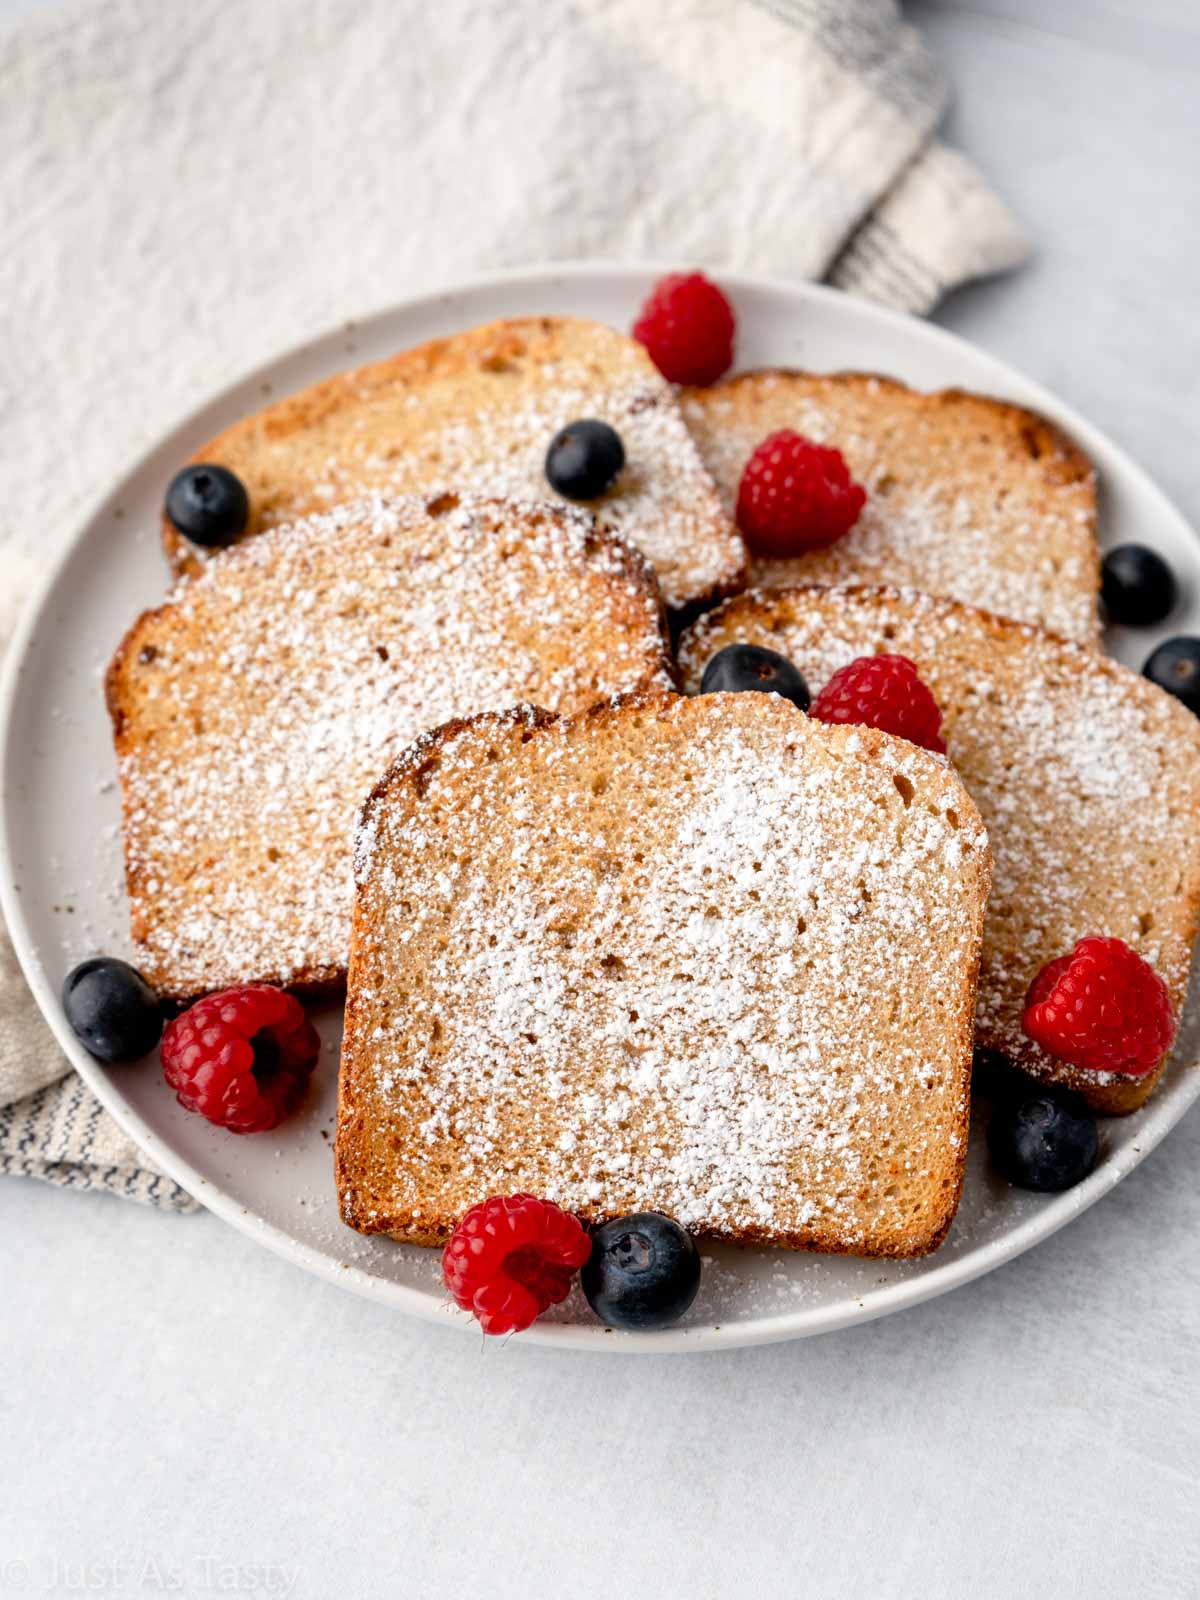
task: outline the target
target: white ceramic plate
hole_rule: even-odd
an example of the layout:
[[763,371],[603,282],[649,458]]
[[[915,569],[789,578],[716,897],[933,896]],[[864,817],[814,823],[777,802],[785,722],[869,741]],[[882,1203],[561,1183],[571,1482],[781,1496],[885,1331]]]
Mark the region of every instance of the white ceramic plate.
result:
[[[331,1155],[340,1015],[331,1007],[317,1018],[327,1047],[304,1113],[273,1134],[238,1139],[179,1109],[154,1066],[106,1069],[83,1052],[64,1023],[58,1000],[61,979],[75,962],[93,953],[129,953],[118,832],[119,802],[100,682],[108,657],[139,609],[160,601],[167,579],[158,541],[158,516],[165,485],[176,467],[209,436],[267,401],[341,369],[493,318],[530,313],[574,313],[625,327],[662,268],[582,264],[507,273],[413,301],[334,331],[262,368],[198,411],[123,477],[84,524],[26,616],[8,661],[0,702],[3,816],[0,831],[0,900],[29,983],[65,1051],[115,1117],[161,1166],[211,1209],[289,1259],[332,1281],[413,1313],[467,1330],[476,1325],[445,1303],[436,1253],[360,1237],[340,1224],[333,1189]],[[989,1173],[976,1122],[962,1207],[947,1242],[932,1258],[903,1264],[718,1247],[708,1250],[701,1293],[683,1325],[657,1334],[613,1334],[596,1323],[579,1293],[520,1338],[578,1348],[658,1352],[748,1345],[817,1333],[900,1309],[964,1283],[1031,1247],[1091,1204],[1123,1177],[1173,1126],[1200,1091],[1200,1074],[1178,1064],[1196,1058],[1194,1018],[1186,1028],[1178,1055],[1147,1110],[1104,1127],[1103,1160],[1089,1179],[1064,1195],[1046,1198],[1010,1190]],[[1031,404],[1063,424],[1097,462],[1103,486],[1102,541],[1144,540],[1168,556],[1185,585],[1180,608],[1160,632],[1111,636],[1110,649],[1135,667],[1164,634],[1200,630],[1200,548],[1178,512],[1118,447],[1036,385],[944,331],[822,288],[721,275],[737,306],[739,363],[878,370],[920,387],[960,385]]]

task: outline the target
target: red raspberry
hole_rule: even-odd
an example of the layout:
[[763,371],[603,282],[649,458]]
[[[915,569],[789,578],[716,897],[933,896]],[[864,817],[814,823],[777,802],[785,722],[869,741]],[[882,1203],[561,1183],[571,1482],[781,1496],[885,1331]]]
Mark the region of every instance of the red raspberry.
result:
[[1051,1055],[1089,1071],[1112,1072],[1135,1077],[1150,1073],[1168,1051],[1175,1037],[1176,1023],[1166,984],[1145,959],[1119,938],[1087,937],[1079,940],[1070,954],[1048,962],[1034,980],[1027,993],[1022,1022],[1024,1033]]
[[661,279],[651,292],[632,328],[633,337],[644,345],[659,371],[672,383],[706,386],[717,381],[733,363],[734,313],[724,293],[702,273],[672,274]]
[[166,1027],[160,1047],[164,1074],[182,1106],[235,1133],[264,1132],[276,1126],[296,1109],[303,1097],[320,1048],[319,1036],[306,1018],[299,999],[277,988],[265,985],[229,989],[197,1001]]
[[737,525],[753,551],[761,556],[792,557],[812,548],[830,545],[846,534],[855,523],[867,499],[866,491],[854,481],[839,450],[818,444],[788,429],[768,435],[756,448],[743,470],[739,486],[736,513]]
[[575,1216],[550,1202],[522,1193],[505,1197],[497,1196],[471,1207],[458,1223],[443,1253],[443,1280],[458,1306],[475,1314],[485,1333],[498,1335],[526,1329],[546,1308],[566,1298],[573,1276],[590,1257],[591,1240]]
[[903,655],[882,654],[857,658],[833,674],[810,707],[809,716],[828,724],[852,724],[872,726],[940,754],[946,754],[946,745],[940,734],[941,712],[931,692],[919,677],[914,663]]

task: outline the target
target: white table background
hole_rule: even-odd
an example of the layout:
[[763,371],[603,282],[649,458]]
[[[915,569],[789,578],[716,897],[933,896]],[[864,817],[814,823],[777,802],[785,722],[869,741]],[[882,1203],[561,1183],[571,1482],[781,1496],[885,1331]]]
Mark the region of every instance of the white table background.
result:
[[[725,1596],[1161,1596],[1200,1595],[1200,1116],[1195,1113],[1113,1195],[1030,1255],[954,1295],[861,1329],[765,1350],[659,1360],[580,1356],[464,1338],[402,1318],[304,1276],[208,1215],[180,1219],[13,1179],[0,1184],[0,1594],[13,1592],[167,1592],[255,1592],[326,1596]],[[1040,378],[1114,434],[1200,523],[1197,261],[1200,257],[1200,3],[1184,0],[972,0],[962,5],[923,0],[909,9],[949,68],[960,95],[947,130],[1008,196],[1039,243],[1038,259],[1019,276],[959,293],[938,319]],[[2,17],[55,0],[0,0]]]

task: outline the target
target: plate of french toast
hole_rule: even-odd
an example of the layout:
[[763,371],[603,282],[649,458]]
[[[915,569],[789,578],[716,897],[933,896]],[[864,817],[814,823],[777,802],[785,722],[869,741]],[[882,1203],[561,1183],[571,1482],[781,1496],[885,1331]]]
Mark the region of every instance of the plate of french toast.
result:
[[225,1219],[323,1277],[430,1319],[487,1336],[636,1352],[717,1348],[822,1332],[907,1306],[974,1278],[1048,1236],[1111,1188],[1160,1141],[1200,1092],[1200,1030],[1187,996],[1200,907],[1200,551],[1184,519],[1118,447],[1036,384],[948,333],[828,289],[690,269],[582,264],[496,274],[345,324],[252,373],[176,427],[106,494],[54,567],[12,645],[2,694],[0,899],[26,978],[68,1057],[151,1161]]

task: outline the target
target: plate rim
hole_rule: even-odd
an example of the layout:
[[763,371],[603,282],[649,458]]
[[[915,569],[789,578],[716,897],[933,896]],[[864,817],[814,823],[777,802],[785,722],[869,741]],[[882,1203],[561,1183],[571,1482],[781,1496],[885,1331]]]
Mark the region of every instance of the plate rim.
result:
[[[297,1239],[217,1186],[145,1123],[107,1071],[74,1039],[40,960],[24,912],[10,833],[9,750],[25,665],[47,605],[73,554],[104,509],[174,436],[191,430],[200,414],[222,406],[282,365],[345,332],[346,317],[316,334],[278,351],[191,407],[148,444],[77,520],[23,606],[0,672],[0,905],[24,978],[67,1060],[130,1138],[204,1207],[283,1258],[327,1281],[421,1318],[470,1333],[478,1324],[427,1289],[386,1280]],[[846,1296],[824,1307],[794,1309],[728,1323],[632,1333],[578,1323],[539,1322],[517,1337],[525,1344],[627,1353],[706,1351],[770,1344],[856,1325],[929,1300],[984,1275],[1048,1238],[1105,1195],[1153,1150],[1200,1095],[1200,1071],[1191,1070],[1142,1112],[1138,1143],[1116,1153],[1073,1189],[1054,1197],[1008,1232],[914,1278]],[[1037,381],[962,336],[921,319],[824,285],[713,267],[709,271],[731,290],[789,298],[800,308],[836,303],[883,327],[898,329],[986,367],[1001,391],[1009,385],[1074,436],[1092,459],[1107,457],[1129,475],[1160,516],[1194,546],[1198,535],[1168,495],[1125,449]],[[375,307],[348,320],[355,330],[401,312],[412,313],[506,287],[601,276],[634,286],[678,268],[677,262],[584,259],[520,265],[456,279]]]

